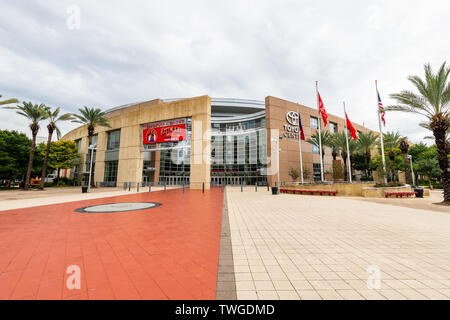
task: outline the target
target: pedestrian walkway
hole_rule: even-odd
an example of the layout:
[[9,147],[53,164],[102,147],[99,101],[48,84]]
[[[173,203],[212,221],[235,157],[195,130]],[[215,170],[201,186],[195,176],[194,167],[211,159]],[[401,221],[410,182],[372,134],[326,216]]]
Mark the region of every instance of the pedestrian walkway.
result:
[[[90,193],[81,193],[81,187],[66,187],[64,188],[47,188],[44,190],[34,189],[26,191],[22,190],[14,190],[0,191],[0,211],[9,210],[61,203],[110,197],[138,193],[136,187],[129,190],[123,190],[123,188],[91,188]],[[150,191],[160,191],[165,188],[162,186],[152,186]],[[149,187],[141,187],[138,192],[145,193],[149,191]],[[166,186],[167,190],[178,188],[179,187]]]
[[320,197],[283,194],[275,196],[261,188],[256,192],[248,188],[242,193],[239,188],[228,188],[226,193],[230,223],[235,279],[238,299],[450,299],[450,216],[446,213],[408,208],[338,197]]
[[[200,191],[175,189],[164,192],[140,193],[56,204],[0,212],[0,299],[215,299],[223,193],[217,188],[204,193]],[[77,213],[75,209],[94,205],[126,202],[154,202],[162,205],[145,210],[111,213]],[[81,289],[68,289],[67,282],[72,274],[67,272],[70,265],[81,269]]]

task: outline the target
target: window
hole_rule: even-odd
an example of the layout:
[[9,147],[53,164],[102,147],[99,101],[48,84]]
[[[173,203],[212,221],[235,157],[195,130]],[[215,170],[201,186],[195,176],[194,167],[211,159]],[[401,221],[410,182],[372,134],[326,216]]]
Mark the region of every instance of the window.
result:
[[313,166],[313,177],[314,181],[320,181],[321,179],[321,168],[320,163],[314,163]]
[[105,164],[104,178],[104,182],[117,182],[117,181],[118,161],[117,160],[113,161],[106,161]]
[[81,144],[82,140],[81,139],[77,139],[76,141],[75,139],[75,143],[79,154],[81,151]]
[[107,150],[110,150],[119,149],[120,145],[120,136],[121,130],[119,129],[120,130],[109,131],[108,133]]
[[336,123],[330,122],[330,132],[333,133],[337,133],[338,131],[338,125]]
[[315,154],[320,154],[320,151],[319,147],[313,144],[312,147],[312,153]]
[[318,123],[318,118],[314,117],[311,116],[310,119],[310,127],[316,129],[318,129],[319,124]]

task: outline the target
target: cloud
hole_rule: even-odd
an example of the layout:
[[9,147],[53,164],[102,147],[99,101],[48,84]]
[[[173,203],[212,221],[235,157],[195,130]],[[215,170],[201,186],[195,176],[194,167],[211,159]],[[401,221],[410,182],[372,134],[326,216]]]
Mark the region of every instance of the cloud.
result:
[[[385,105],[392,103],[388,94],[412,88],[406,77],[413,74],[423,75],[423,63],[430,62],[436,68],[449,56],[450,42],[442,40],[447,38],[449,2],[439,1],[380,1],[369,3],[358,1],[202,1],[33,1],[20,0],[1,4],[4,15],[0,21],[0,93],[5,96],[60,106],[67,112],[73,112],[85,105],[106,108],[127,103],[158,98],[187,97],[206,94],[215,97],[231,97],[263,100],[269,94],[315,107],[314,81],[319,79],[319,89],[329,113],[342,115],[342,101],[346,101],[348,113],[352,120],[376,130],[377,126],[374,80],[378,78],[380,91]],[[420,116],[388,113],[386,130],[398,130],[417,143],[429,132],[419,127]],[[0,110],[0,124],[2,128],[28,130],[21,119],[10,111]],[[80,7],[80,29],[67,29],[67,8],[73,5]],[[73,128],[73,124],[64,124],[63,133]]]

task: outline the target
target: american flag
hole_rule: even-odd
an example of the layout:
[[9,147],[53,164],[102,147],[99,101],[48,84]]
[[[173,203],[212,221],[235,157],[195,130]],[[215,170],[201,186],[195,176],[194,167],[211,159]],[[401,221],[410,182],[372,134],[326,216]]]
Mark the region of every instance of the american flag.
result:
[[381,100],[380,95],[377,89],[378,100],[379,112],[381,116],[381,120],[382,120],[384,126],[386,125],[384,115],[385,117],[385,112],[383,104]]

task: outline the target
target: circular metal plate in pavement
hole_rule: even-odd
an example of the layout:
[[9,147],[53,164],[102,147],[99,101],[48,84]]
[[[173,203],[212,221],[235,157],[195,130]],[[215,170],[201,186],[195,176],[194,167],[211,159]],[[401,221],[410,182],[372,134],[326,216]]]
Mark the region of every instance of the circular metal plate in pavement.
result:
[[141,210],[149,209],[160,206],[162,205],[160,203],[148,202],[130,202],[128,203],[116,203],[97,205],[80,208],[75,210],[76,212],[87,213],[110,213],[123,212]]

